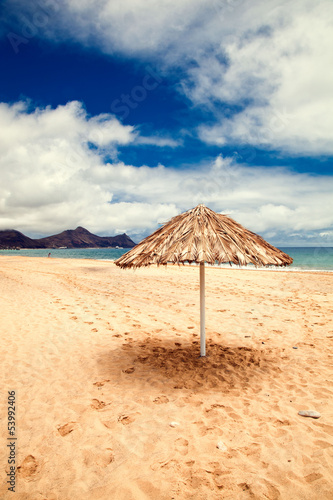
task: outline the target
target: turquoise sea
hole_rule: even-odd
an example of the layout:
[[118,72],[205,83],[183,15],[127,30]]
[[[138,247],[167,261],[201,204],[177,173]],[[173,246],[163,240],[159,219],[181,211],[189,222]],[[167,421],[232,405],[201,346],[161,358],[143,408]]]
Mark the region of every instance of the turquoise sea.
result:
[[[278,247],[292,257],[294,261],[292,265],[285,268],[278,268],[276,269],[295,271],[329,271],[333,272],[333,247]],[[0,250],[0,257],[3,255],[8,255],[38,257],[47,257],[48,253],[51,252],[51,257],[62,258],[78,258],[104,260],[115,260],[130,249],[119,249],[107,248],[105,249],[40,249],[32,250],[28,249],[16,250]],[[221,267],[230,267],[227,263]],[[231,266],[236,268],[239,266]]]

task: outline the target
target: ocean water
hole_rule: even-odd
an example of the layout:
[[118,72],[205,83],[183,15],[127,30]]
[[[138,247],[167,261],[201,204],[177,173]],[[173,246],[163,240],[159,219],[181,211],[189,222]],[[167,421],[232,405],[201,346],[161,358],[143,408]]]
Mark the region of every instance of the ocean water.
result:
[[89,248],[81,249],[77,248],[75,249],[32,249],[10,250],[0,250],[0,255],[8,255],[36,257],[47,257],[50,252],[51,257],[62,258],[81,259],[114,260],[118,258],[130,249],[110,248]]
[[279,248],[282,250],[294,259],[293,265],[289,266],[291,270],[308,270],[329,271],[333,272],[333,247],[290,247],[286,248]]
[[[285,268],[279,268],[271,267],[267,269],[275,269],[295,271],[328,271],[333,272],[333,247],[278,247],[292,257],[294,261],[292,265]],[[33,257],[46,257],[50,251],[51,257],[61,258],[88,259],[107,260],[111,261],[115,260],[130,249],[103,248],[98,249],[35,249],[9,250],[0,250],[0,257],[3,255],[28,256]],[[226,264],[220,267],[226,267],[230,268],[230,265]],[[247,266],[248,269],[256,269],[252,266]],[[233,265],[232,268],[239,268]]]

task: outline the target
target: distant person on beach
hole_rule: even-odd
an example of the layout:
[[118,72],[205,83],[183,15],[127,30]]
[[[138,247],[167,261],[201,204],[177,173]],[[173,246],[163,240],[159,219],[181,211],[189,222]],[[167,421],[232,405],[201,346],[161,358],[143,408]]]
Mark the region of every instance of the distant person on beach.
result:
[[48,257],[51,257],[51,252],[49,252],[48,255]]

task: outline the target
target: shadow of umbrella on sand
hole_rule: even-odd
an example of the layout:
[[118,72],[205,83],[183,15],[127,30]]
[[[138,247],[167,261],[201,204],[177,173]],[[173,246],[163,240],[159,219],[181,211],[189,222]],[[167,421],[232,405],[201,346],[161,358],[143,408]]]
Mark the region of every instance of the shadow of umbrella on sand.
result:
[[289,265],[294,261],[291,257],[268,243],[261,237],[245,228],[226,215],[219,214],[201,204],[186,212],[176,216],[115,261],[116,265],[122,268],[137,268],[153,264],[164,265],[168,263],[179,264],[187,262],[200,264],[200,356],[206,356],[205,335],[205,262],[212,264],[233,263],[240,266],[251,264],[257,266],[284,266]]

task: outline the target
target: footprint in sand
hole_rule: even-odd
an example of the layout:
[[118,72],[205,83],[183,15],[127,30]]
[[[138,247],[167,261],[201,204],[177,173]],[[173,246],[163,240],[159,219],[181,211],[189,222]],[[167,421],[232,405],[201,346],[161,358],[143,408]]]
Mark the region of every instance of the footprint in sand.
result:
[[308,483],[312,483],[312,482],[317,480],[323,477],[323,475],[319,473],[315,473],[315,472],[310,474],[306,476],[305,475],[305,479]]
[[177,460],[169,460],[165,461],[160,461],[155,463],[150,466],[150,468],[154,471],[161,469],[163,469],[170,470],[168,469],[178,470],[179,468],[179,464]]
[[106,403],[97,399],[93,399],[92,401],[91,408],[96,409],[94,410],[99,410],[103,409],[106,405]]
[[164,395],[160,396],[157,396],[159,397],[155,398],[153,402],[156,404],[164,404],[169,402],[169,399]]
[[21,465],[17,467],[18,475],[19,473],[21,477],[27,478],[31,476],[36,473],[38,467],[38,463],[34,456],[30,455],[28,455],[23,461]]
[[115,421],[109,420],[107,421],[103,421],[101,422],[106,428],[110,429],[114,429],[116,426],[117,425]]
[[202,437],[206,436],[212,429],[211,427],[207,427],[207,426],[202,420],[200,421],[195,421],[194,423],[197,427],[197,431],[199,436]]
[[110,381],[110,379],[106,379],[102,381],[98,381],[92,384],[98,387],[104,386],[105,384],[106,383]]
[[130,367],[124,370],[122,370],[124,373],[129,374],[133,373],[135,370],[136,369],[132,366],[133,367]]
[[124,425],[128,425],[134,422],[137,416],[141,414],[139,413],[132,413],[134,414],[126,415],[120,415],[118,418],[118,422],[122,423]]
[[188,453],[188,446],[189,442],[186,439],[182,438],[178,438],[175,442],[175,447],[176,451],[182,455],[187,455]]
[[318,447],[323,449],[326,448],[327,448],[332,446],[330,442],[326,441],[318,440],[313,443]]
[[111,448],[107,448],[101,451],[96,449],[96,451],[89,449],[84,450],[83,454],[84,456],[84,461],[85,465],[89,466],[93,466],[106,467],[114,461],[114,456],[113,452]]
[[58,427],[58,431],[60,434],[60,435],[64,437],[65,436],[72,432],[77,426],[77,423],[75,422],[70,422],[62,426]]
[[137,361],[141,363],[143,363],[148,362],[146,361],[150,358],[147,356],[138,356],[135,361]]

